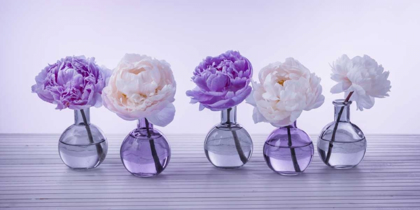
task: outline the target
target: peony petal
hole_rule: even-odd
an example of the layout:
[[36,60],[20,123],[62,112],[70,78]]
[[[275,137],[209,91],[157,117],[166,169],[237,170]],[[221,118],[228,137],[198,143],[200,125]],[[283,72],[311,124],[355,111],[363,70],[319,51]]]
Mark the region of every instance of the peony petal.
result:
[[199,106],[199,111],[201,111],[206,107],[204,105],[200,103]]
[[343,87],[343,83],[341,82],[335,85],[331,88],[330,92],[334,94],[336,93],[340,93],[344,91]]
[[256,106],[256,102],[253,95],[254,95],[254,90],[251,90],[251,92],[246,99],[246,103],[247,103],[253,106]]
[[175,108],[173,104],[172,103],[168,103],[167,106],[158,112],[150,116],[147,116],[147,119],[152,123],[155,125],[159,126],[164,127],[173,121],[175,113]]
[[212,104],[202,104],[207,108],[208,108],[213,111],[219,111],[224,110],[228,108],[232,107],[236,105],[235,101],[230,98],[226,98],[228,99],[219,100]]
[[204,74],[205,75],[198,75],[192,78],[193,81],[197,86],[198,87],[203,90],[208,91],[209,91],[209,88],[207,86],[207,81],[206,83],[208,75]]
[[366,109],[368,109],[372,108],[375,102],[375,98],[367,95],[357,95],[356,101],[357,107],[358,110],[363,111],[364,107]]
[[259,111],[257,107],[254,107],[253,112],[253,119],[254,123],[265,122],[267,122],[267,120]]
[[207,86],[210,90],[211,91],[215,91],[215,92],[219,91],[223,91],[226,87],[228,83],[229,78],[226,75],[220,74],[213,75],[215,74],[212,75],[211,74],[207,80]]
[[253,89],[249,86],[245,87],[247,88],[240,90],[242,91],[238,91],[232,99],[234,100],[236,104],[239,104],[243,102],[241,101],[244,101],[250,94],[252,90]]

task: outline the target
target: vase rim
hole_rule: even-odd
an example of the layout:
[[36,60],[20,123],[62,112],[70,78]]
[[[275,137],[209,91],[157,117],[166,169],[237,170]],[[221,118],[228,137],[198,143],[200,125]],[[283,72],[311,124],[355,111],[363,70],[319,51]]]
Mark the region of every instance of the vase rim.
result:
[[345,102],[345,99],[337,99],[333,101],[334,106],[335,105],[337,105],[341,106],[339,105],[344,106],[342,105],[347,106],[352,104],[352,101],[349,101]]

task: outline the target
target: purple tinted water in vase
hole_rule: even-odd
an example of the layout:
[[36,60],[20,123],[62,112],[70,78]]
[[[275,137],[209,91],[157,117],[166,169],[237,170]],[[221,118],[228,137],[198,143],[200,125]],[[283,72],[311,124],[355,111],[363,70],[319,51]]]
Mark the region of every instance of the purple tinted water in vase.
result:
[[151,177],[160,174],[167,166],[170,160],[171,152],[169,145],[165,138],[160,131],[153,128],[153,125],[148,122],[147,119],[140,119],[138,125],[138,127],[129,134],[124,140],[121,147],[120,152],[121,159],[126,169],[135,176],[142,177]]
[[296,127],[296,122],[292,125],[282,127],[275,130],[270,134],[265,143],[263,151],[266,162],[269,167],[274,171],[282,175],[297,175],[303,172],[309,165],[313,156],[314,152],[314,148],[311,140],[309,136],[303,131]]

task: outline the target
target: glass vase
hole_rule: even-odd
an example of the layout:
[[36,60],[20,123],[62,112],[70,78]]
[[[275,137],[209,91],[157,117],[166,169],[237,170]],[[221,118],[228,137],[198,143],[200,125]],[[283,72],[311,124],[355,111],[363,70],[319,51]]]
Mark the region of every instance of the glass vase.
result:
[[215,167],[222,168],[239,168],[247,163],[252,154],[253,148],[253,143],[251,138],[247,131],[236,122],[236,106],[222,111],[221,114],[221,123],[212,128],[206,137],[204,147],[205,153],[208,159]]
[[264,145],[263,152],[265,160],[268,166],[274,171],[282,175],[297,175],[303,172],[309,165],[312,159],[314,152],[314,148],[311,140],[309,136],[303,131],[296,126],[296,121],[294,124],[276,129],[269,135]]
[[140,177],[152,177],[161,173],[167,166],[169,162],[171,154],[171,149],[166,139],[161,132],[153,128],[153,124],[149,123],[147,119],[145,118],[139,120],[137,128],[132,131],[124,140],[121,147],[120,152],[121,159],[125,167],[132,175]]
[[323,162],[330,167],[337,169],[349,169],[358,165],[362,160],[365,154],[367,146],[365,135],[359,127],[350,122],[350,112],[349,108],[352,102],[351,101],[345,102],[342,99],[333,101],[334,107],[334,121],[324,127],[319,137],[317,146],[319,155]]
[[74,109],[75,123],[66,129],[60,137],[58,146],[59,154],[64,164],[73,169],[89,169],[98,167],[104,160],[107,154],[108,147],[108,143],[101,130],[90,122],[90,111],[88,107],[87,109],[75,110]]

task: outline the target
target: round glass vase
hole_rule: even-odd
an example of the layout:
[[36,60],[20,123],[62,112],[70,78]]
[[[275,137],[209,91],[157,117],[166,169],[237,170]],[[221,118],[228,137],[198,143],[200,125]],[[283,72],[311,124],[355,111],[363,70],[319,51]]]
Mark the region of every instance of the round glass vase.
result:
[[319,156],[326,165],[336,169],[349,169],[355,167],[362,161],[366,151],[367,145],[365,136],[361,129],[350,121],[350,112],[349,108],[352,102],[350,101],[346,102],[342,99],[333,101],[334,107],[334,121],[324,127],[318,139],[317,145]]
[[88,107],[87,109],[75,110],[74,109],[75,123],[66,129],[60,137],[58,146],[59,154],[63,163],[72,169],[90,169],[98,167],[104,160],[107,154],[108,148],[108,143],[101,130],[90,122],[90,111]]
[[314,153],[314,149],[313,144],[310,138],[304,131],[296,127],[296,121],[292,125],[281,127],[273,131],[268,137],[264,145],[263,152],[265,160],[268,166],[274,171],[279,174],[284,175],[297,175],[302,173],[309,165],[312,159]]
[[138,125],[124,140],[121,146],[120,155],[122,162],[126,169],[133,175],[139,177],[152,177],[161,173],[167,166],[169,162],[171,154],[171,149],[166,139],[161,132],[153,128],[153,124],[149,123],[147,119],[143,118],[138,121]]
[[206,155],[208,159],[215,167],[228,169],[241,167],[247,163],[252,154],[253,148],[253,143],[251,138],[247,131],[236,122],[236,106],[221,111],[221,123],[212,128],[207,135],[205,140],[204,149]]

